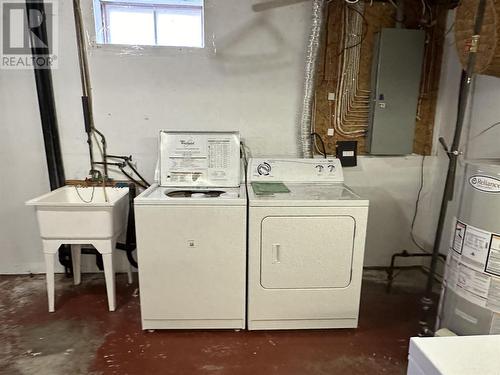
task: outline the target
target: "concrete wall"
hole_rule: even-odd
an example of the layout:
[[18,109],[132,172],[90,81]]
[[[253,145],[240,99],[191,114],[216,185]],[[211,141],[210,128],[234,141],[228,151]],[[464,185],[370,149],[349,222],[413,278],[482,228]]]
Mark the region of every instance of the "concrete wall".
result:
[[[93,86],[96,126],[107,135],[110,153],[133,154],[140,170],[151,180],[156,159],[156,138],[159,129],[238,129],[255,156],[274,155],[296,156],[298,151],[297,139],[303,76],[305,47],[310,25],[311,8],[308,2],[272,10],[264,13],[254,13],[248,0],[206,0],[207,49],[197,51],[174,48],[123,50],[115,48],[91,48],[89,60]],[[0,140],[1,152],[6,166],[2,183],[2,195],[10,197],[7,209],[2,205],[0,234],[2,250],[0,273],[25,272],[40,272],[44,270],[33,212],[22,205],[25,200],[48,190],[44,156],[32,72],[0,71],[0,87],[1,127],[9,130]],[[421,156],[401,157],[362,157],[358,167],[346,170],[346,182],[371,200],[365,265],[387,265],[393,252],[415,248],[410,241],[409,229],[420,177]],[[80,87],[71,2],[60,1],[59,68],[54,71],[54,84],[67,178],[83,178],[88,172],[88,158],[80,104]],[[428,247],[432,240],[439,198],[440,156],[426,157],[425,183],[416,230],[417,238]],[[83,0],[87,27],[92,35],[91,0]],[[441,114],[441,122],[446,122],[446,111]],[[21,187],[12,189],[11,183]]]

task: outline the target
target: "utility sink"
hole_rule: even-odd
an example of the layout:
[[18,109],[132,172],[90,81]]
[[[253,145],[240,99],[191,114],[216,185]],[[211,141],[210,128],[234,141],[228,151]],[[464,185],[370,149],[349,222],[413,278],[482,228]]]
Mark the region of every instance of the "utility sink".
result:
[[124,231],[127,219],[128,203],[128,188],[105,187],[105,191],[107,198],[106,202],[103,187],[87,187],[65,186],[29,201],[25,205],[35,206],[41,238],[46,240],[55,239],[110,239],[115,238]]
[[[54,262],[54,257],[61,245],[71,245],[72,262],[75,284],[80,284],[80,267],[81,245],[90,244],[102,255],[105,276],[109,310],[114,312],[116,305],[113,254],[118,236],[125,230],[128,206],[128,188],[65,186],[29,201],[25,205],[35,206],[45,259],[49,312],[55,311]],[[131,280],[131,273],[129,269],[129,280]]]

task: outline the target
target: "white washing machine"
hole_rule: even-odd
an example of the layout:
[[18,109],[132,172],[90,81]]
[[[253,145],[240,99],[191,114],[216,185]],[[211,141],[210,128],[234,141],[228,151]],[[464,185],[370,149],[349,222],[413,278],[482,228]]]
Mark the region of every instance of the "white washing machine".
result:
[[143,329],[193,329],[226,328],[237,329],[245,327],[246,260],[246,196],[244,186],[240,186],[240,146],[238,133],[226,132],[209,133],[199,132],[165,132],[160,133],[160,184],[152,186],[135,199],[136,228],[142,325]]
[[248,330],[269,329],[356,328],[358,323],[359,306],[368,209],[369,201],[360,197],[344,184],[342,168],[339,159],[251,159],[248,170],[249,220],[248,313]]

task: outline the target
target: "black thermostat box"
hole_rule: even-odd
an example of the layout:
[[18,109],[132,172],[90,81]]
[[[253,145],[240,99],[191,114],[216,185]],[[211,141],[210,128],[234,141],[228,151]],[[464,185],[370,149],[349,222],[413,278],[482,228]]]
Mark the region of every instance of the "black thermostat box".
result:
[[336,153],[336,157],[340,160],[343,167],[350,167],[357,166],[357,141],[337,141]]

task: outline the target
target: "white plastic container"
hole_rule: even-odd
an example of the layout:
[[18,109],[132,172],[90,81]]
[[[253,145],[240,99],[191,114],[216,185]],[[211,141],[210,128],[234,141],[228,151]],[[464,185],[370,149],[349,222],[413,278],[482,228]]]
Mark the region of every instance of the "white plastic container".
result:
[[75,238],[82,239],[110,239],[123,232],[126,224],[128,205],[128,188],[117,188],[105,187],[108,200],[106,203],[102,187],[85,187],[65,186],[29,201],[25,205],[35,206],[40,230],[41,239],[71,239]]

